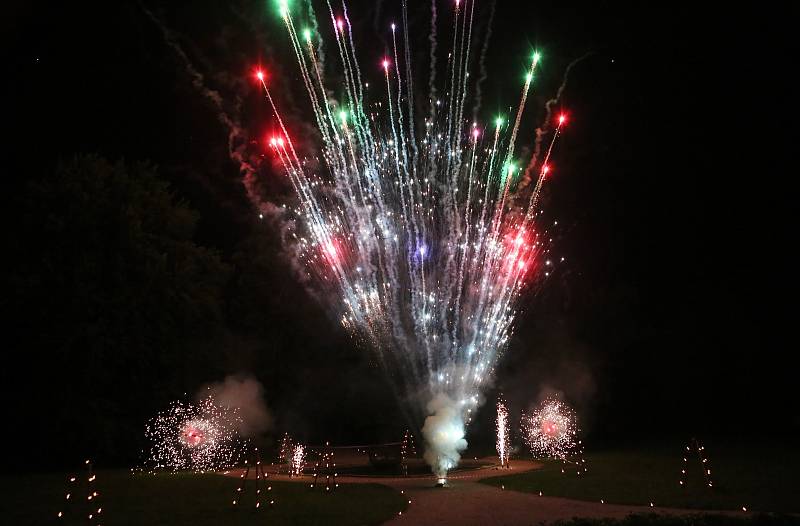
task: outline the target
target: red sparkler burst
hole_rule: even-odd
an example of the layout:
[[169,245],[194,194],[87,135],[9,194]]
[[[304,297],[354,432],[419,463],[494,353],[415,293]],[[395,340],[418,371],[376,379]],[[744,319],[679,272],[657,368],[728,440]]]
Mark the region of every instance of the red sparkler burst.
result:
[[577,438],[577,424],[575,415],[572,409],[564,403],[554,398],[546,398],[532,413],[523,415],[521,424],[523,437],[532,454],[538,457],[547,457],[565,460],[571,455],[576,452],[579,445]]
[[181,433],[181,438],[184,444],[190,447],[195,447],[203,443],[205,438],[205,435],[199,427],[192,422],[186,422]]
[[237,461],[246,443],[236,432],[237,423],[242,422],[236,410],[219,406],[209,397],[195,403],[174,402],[169,409],[160,413],[148,423],[145,432],[150,444],[146,466],[150,469],[187,470],[206,471],[229,467]]
[[551,420],[543,420],[541,427],[541,432],[546,435],[552,437],[557,437],[560,429],[558,423]]

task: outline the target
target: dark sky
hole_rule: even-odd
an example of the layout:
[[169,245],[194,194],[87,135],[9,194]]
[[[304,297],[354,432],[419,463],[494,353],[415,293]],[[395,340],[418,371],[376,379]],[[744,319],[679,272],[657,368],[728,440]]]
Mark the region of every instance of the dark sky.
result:
[[[799,426],[790,360],[796,347],[790,317],[794,285],[792,193],[787,189],[796,172],[789,148],[789,62],[784,61],[786,12],[701,8],[697,2],[633,8],[600,1],[590,5],[498,1],[488,59],[482,119],[514,103],[528,51],[535,46],[544,52],[540,87],[530,107],[537,108],[558,89],[566,64],[587,52],[594,53],[574,69],[562,101],[571,119],[554,155],[556,174],[544,197],[548,218],[559,221],[554,248],[568,263],[528,296],[512,343],[500,365],[496,384],[518,409],[534,401],[545,389],[560,391],[585,414],[585,427],[602,442],[630,434],[634,428],[647,436],[754,433],[767,421],[770,434],[790,433]],[[6,198],[13,200],[28,181],[52,170],[56,161],[79,152],[97,153],[112,159],[153,160],[180,195],[201,213],[198,241],[229,254],[256,222],[234,164],[226,156],[226,134],[159,31],[137,3],[109,2],[96,5],[18,5],[3,17],[4,91],[6,138]],[[253,63],[263,63],[292,82],[294,61],[274,9],[263,2],[206,2],[164,3],[143,2],[173,30],[193,63],[236,112],[255,141],[268,129],[266,105],[247,78]],[[378,374],[363,378],[361,359],[346,353],[348,360],[304,364],[313,379],[328,378],[331,400],[383,392]],[[292,311],[305,319],[274,325],[275,332],[324,332],[335,345],[293,339],[313,356],[327,345],[347,347],[347,338],[325,320],[318,305],[297,286]],[[376,29],[397,19],[397,2],[357,2],[351,9],[366,62],[382,55],[384,45]],[[320,436],[319,426],[352,418],[331,402],[319,402],[318,412],[302,424],[312,437]],[[411,31],[418,54],[426,54],[428,4],[411,1]],[[294,398],[267,385],[268,403],[289,422]],[[264,190],[279,202],[288,189],[271,179]],[[277,96],[302,113],[302,97],[287,93]],[[490,3],[480,4],[478,30],[483,33]],[[305,407],[317,407],[311,392],[299,392]],[[350,381],[363,381],[363,391],[342,386]],[[438,2],[442,19],[449,19],[446,2]],[[392,406],[388,402],[376,402],[367,412]],[[304,360],[301,348],[287,360]],[[383,438],[380,432],[368,430],[368,438]],[[265,165],[262,176],[277,178]],[[343,432],[341,440],[360,440]]]

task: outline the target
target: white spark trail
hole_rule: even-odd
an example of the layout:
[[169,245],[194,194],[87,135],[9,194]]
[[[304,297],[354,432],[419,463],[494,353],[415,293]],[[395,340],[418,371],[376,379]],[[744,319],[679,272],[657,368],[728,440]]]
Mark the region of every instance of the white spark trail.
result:
[[[334,88],[344,102],[329,101],[324,72],[317,58],[323,39],[317,32],[304,31],[305,45],[298,39],[293,12],[283,0],[280,13],[292,44],[321,140],[319,148],[324,170],[298,157],[293,138],[262,75],[261,85],[281,130],[270,142],[297,194],[300,256],[320,288],[333,299],[342,325],[374,349],[398,397],[409,402],[416,428],[424,418],[423,434],[427,442],[426,458],[440,477],[456,465],[466,442],[463,436],[512,331],[518,299],[524,287],[534,281],[547,237],[535,224],[533,214],[510,207],[518,182],[514,159],[515,145],[540,55],[532,59],[511,126],[506,130],[499,121],[493,131],[464,119],[469,94],[475,0],[458,0],[453,15],[452,49],[448,56],[443,97],[436,98],[436,3],[431,4],[432,23],[430,37],[430,111],[419,119],[414,110],[413,71],[405,0],[400,29],[392,24],[388,54],[365,77],[361,72],[346,4],[338,10],[326,2],[343,81]],[[381,71],[376,90],[366,90],[366,80]]]

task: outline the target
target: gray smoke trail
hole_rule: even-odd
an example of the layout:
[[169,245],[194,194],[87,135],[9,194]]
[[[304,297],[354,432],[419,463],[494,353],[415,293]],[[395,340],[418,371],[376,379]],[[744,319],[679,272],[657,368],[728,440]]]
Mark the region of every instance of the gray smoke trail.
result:
[[245,151],[248,140],[248,136],[242,128],[237,118],[233,117],[225,108],[221,95],[216,91],[206,86],[204,77],[194,66],[188,56],[178,42],[177,37],[156,15],[140,2],[139,6],[148,17],[160,30],[165,42],[173,51],[181,63],[195,88],[213,105],[218,119],[228,132],[228,152],[230,159],[238,164],[240,172],[243,176],[243,183],[250,201],[262,212],[273,210],[275,206],[268,206],[261,198],[256,185],[256,169],[246,157]]
[[317,18],[311,0],[306,1],[307,16],[312,34],[316,37],[317,44],[316,48],[317,58],[322,69],[324,69],[325,59],[325,52],[322,43]]
[[436,23],[437,19],[436,0],[431,0],[431,28],[429,36],[430,47],[430,66],[429,89],[429,94],[431,101],[431,109],[435,109],[436,88],[435,84],[436,70],[436,49],[437,45],[436,32]]
[[201,399],[210,396],[217,406],[234,410],[238,418],[234,423],[240,436],[247,438],[257,436],[268,430],[272,424],[272,417],[264,401],[262,385],[254,378],[249,376],[232,375],[225,378],[222,382],[214,383],[201,390],[197,396]]
[[381,33],[380,23],[381,21],[380,17],[382,13],[383,0],[376,0],[374,5],[375,11],[373,20],[373,24],[374,28],[377,33]]
[[[282,256],[289,264],[295,276],[311,296],[320,299],[318,291],[309,285],[308,274],[301,259],[299,246],[294,232],[296,229],[294,223],[289,217],[286,209],[262,198],[257,185],[257,172],[255,166],[245,157],[248,135],[242,127],[237,118],[226,111],[222,97],[220,93],[207,87],[203,76],[194,66],[188,56],[178,42],[177,37],[156,15],[140,3],[141,9],[160,30],[166,43],[180,60],[195,89],[213,104],[218,119],[228,132],[228,153],[230,158],[238,164],[248,198],[253,205],[279,234],[282,248]],[[249,19],[234,11],[243,20],[249,22]],[[313,26],[317,27],[315,20]]]
[[477,114],[480,109],[482,101],[482,91],[481,86],[488,76],[487,67],[486,69],[485,61],[488,50],[490,40],[492,33],[492,26],[496,8],[496,0],[492,0],[490,14],[486,27],[486,34],[479,61],[480,78],[477,80],[472,118],[473,122],[477,121]]
[[562,82],[554,97],[547,101],[545,105],[546,113],[543,124],[536,129],[535,134],[534,152],[526,168],[523,176],[520,182],[517,195],[520,195],[525,188],[532,182],[531,174],[535,168],[541,154],[543,139],[552,130],[552,114],[553,108],[560,100],[566,88],[570,72],[579,63],[595,53],[591,50],[580,57],[570,62],[565,70]]

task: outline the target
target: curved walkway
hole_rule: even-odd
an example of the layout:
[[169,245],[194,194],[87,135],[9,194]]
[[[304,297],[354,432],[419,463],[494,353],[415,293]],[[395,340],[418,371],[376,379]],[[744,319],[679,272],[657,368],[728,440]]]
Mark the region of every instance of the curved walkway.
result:
[[[337,483],[378,483],[394,488],[407,496],[410,502],[407,510],[384,524],[393,526],[412,524],[416,526],[471,525],[502,526],[537,525],[545,522],[582,517],[601,518],[605,517],[622,518],[633,513],[695,514],[702,511],[640,506],[605,504],[505,490],[477,482],[481,479],[510,473],[491,465],[471,470],[459,471],[448,476],[448,487],[440,488],[435,486],[436,478],[432,475],[404,477],[344,476],[337,477]],[[542,466],[537,462],[520,460],[513,463],[511,472],[522,472],[538,469]],[[286,475],[269,472],[274,479],[310,483],[312,479],[309,475],[291,479]],[[242,470],[234,470],[227,474],[240,477]],[[745,512],[723,512],[734,515],[745,515]],[[481,461],[488,463],[497,460],[490,457]]]

